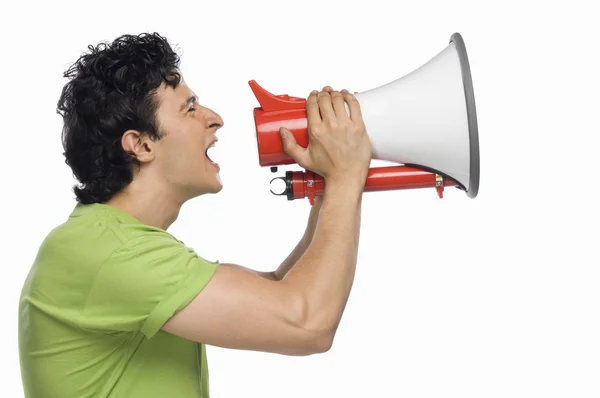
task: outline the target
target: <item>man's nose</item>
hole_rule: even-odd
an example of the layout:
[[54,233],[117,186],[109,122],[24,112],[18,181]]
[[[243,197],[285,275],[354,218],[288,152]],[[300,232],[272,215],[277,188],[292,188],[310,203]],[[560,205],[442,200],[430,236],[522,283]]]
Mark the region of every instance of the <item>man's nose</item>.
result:
[[206,108],[207,116],[207,127],[215,127],[219,129],[224,126],[224,122],[220,115],[212,110],[208,108]]

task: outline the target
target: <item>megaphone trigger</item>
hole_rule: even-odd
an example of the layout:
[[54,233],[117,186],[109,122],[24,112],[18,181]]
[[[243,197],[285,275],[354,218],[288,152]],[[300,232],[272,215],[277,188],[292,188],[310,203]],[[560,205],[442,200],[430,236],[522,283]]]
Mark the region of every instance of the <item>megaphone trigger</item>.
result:
[[442,175],[436,174],[436,181],[435,185],[439,198],[441,199],[443,198],[444,184],[444,180]]

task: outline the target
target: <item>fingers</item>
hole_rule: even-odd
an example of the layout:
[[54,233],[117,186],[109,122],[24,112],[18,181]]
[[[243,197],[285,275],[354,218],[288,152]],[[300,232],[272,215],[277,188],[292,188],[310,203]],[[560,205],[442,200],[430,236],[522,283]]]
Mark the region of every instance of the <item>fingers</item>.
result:
[[283,127],[279,130],[281,136],[283,145],[283,149],[301,166],[306,168],[308,157],[307,149],[297,144],[296,140],[293,134],[287,128]]
[[353,94],[344,89],[341,93],[342,93],[344,99],[348,105],[350,112],[350,118],[354,121],[362,121],[362,115],[359,102]]
[[[362,117],[359,104],[355,97],[345,89],[340,92],[336,91],[330,86],[324,86],[320,92],[313,90],[310,94],[307,100],[307,114],[309,124],[314,124],[321,121],[334,121],[336,117],[347,118],[351,118],[354,114],[354,119]],[[348,107],[350,110],[350,117],[345,105],[344,101],[348,102]]]
[[338,91],[331,91],[331,97],[333,108],[338,119],[349,119],[349,117],[345,107],[344,100],[342,93]]
[[331,122],[335,120],[335,113],[333,109],[330,93],[327,91],[322,91],[317,94],[317,99],[322,120],[324,121]]
[[331,100],[333,109],[336,116],[347,117],[347,113],[344,106],[344,101],[342,95],[337,91],[335,91],[332,87],[327,85],[322,88],[322,91],[328,92],[331,96]]
[[307,120],[309,125],[313,125],[317,123],[321,122],[321,118],[317,98],[318,90],[313,90],[307,99],[306,107],[307,109]]

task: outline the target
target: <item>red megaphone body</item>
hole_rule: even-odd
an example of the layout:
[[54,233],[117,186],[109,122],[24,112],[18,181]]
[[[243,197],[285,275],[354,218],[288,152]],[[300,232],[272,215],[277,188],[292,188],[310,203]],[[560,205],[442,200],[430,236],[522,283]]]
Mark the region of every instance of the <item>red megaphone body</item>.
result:
[[296,163],[284,150],[279,131],[280,127],[286,127],[293,133],[299,145],[307,148],[308,142],[306,99],[294,97],[287,95],[274,95],[266,91],[252,79],[249,84],[261,107],[254,108],[254,116],[257,138],[259,160],[260,166],[272,166]]

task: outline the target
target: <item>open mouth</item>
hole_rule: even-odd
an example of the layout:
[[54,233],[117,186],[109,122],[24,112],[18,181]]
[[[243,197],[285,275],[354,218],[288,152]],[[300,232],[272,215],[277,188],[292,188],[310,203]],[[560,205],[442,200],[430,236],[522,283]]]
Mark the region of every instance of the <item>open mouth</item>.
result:
[[210,163],[216,166],[218,166],[218,164],[212,160],[208,154],[209,150],[215,147],[217,140],[214,140],[210,146],[206,149],[205,154],[206,158],[208,159]]

